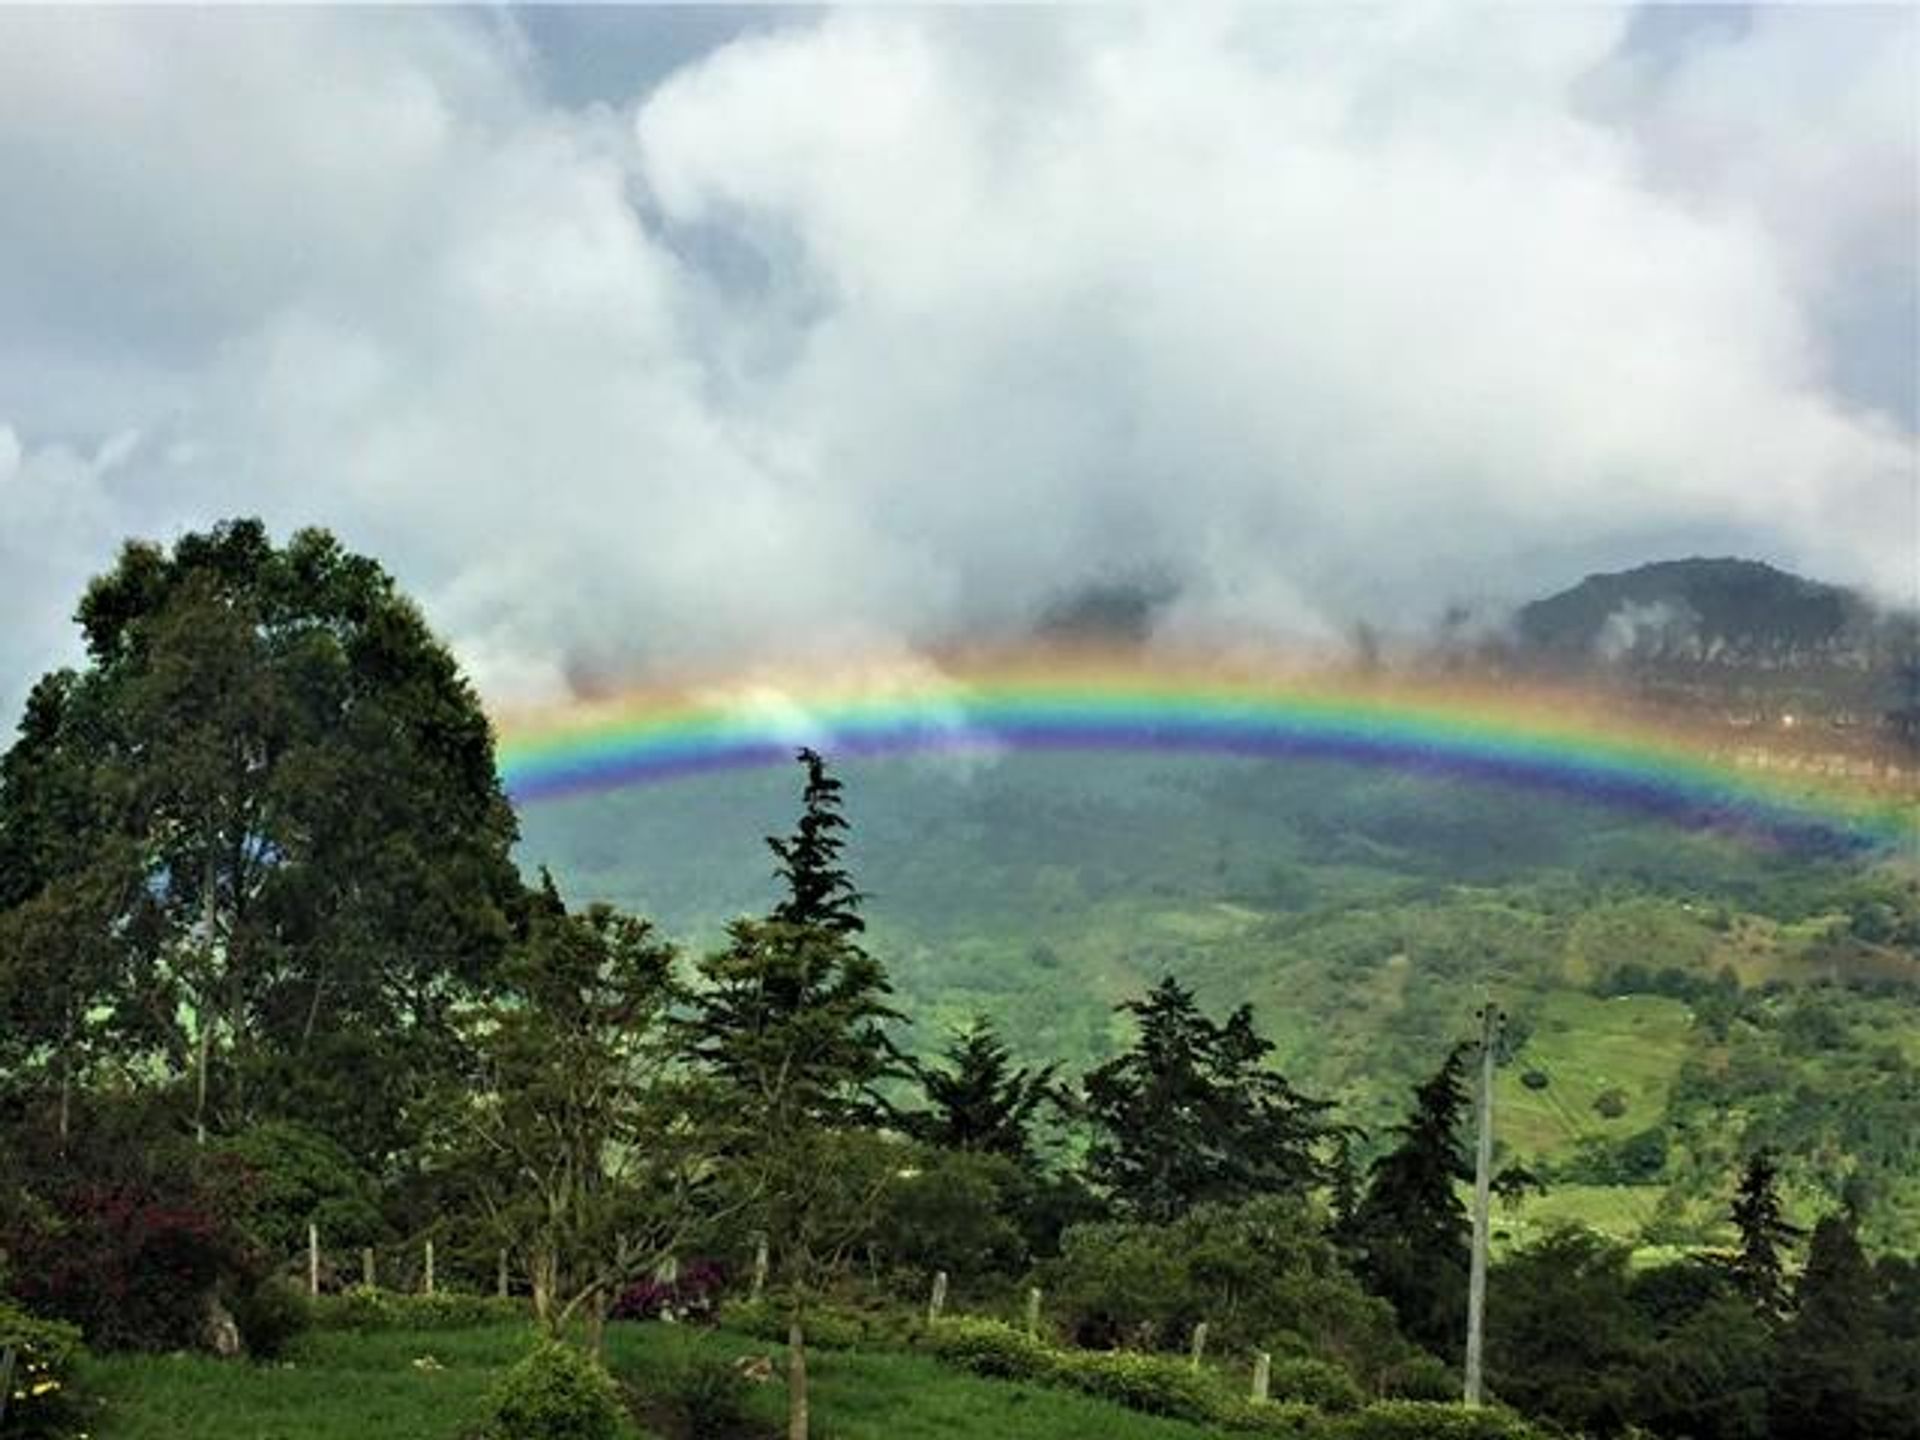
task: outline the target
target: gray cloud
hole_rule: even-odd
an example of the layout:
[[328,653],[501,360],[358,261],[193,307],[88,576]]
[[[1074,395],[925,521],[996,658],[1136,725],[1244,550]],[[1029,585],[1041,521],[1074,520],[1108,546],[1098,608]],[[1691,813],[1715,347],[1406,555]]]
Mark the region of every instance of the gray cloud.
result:
[[0,12],[0,425],[0,705],[71,648],[63,616],[121,534],[169,535],[230,512],[325,524],[390,561],[497,699],[524,700],[654,667],[907,652],[928,640],[1023,626],[1087,582],[1165,576],[1160,632],[1331,640],[1355,617],[1426,619],[1449,595],[1524,590],[1671,549],[1741,550],[1896,594],[1913,586],[1913,357],[1893,313],[1914,290],[1913,17],[1818,10],[1634,41],[1624,13],[1260,11],[1211,13],[859,11],[648,37],[635,11],[631,88],[603,45],[591,74],[552,22],[441,12]]

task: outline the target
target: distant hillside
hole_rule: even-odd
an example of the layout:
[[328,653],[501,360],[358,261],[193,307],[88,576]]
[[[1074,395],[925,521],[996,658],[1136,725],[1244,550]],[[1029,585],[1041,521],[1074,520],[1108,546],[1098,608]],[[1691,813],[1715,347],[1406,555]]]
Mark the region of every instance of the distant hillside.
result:
[[1914,705],[1916,641],[1920,628],[1913,613],[1888,611],[1849,589],[1794,575],[1761,562],[1734,558],[1694,558],[1654,563],[1616,573],[1590,575],[1572,588],[1524,606],[1515,617],[1515,658],[1524,665],[1583,672],[1630,684],[1650,698],[1681,704],[1708,705],[1755,722],[1793,715],[1867,729],[1883,728]]

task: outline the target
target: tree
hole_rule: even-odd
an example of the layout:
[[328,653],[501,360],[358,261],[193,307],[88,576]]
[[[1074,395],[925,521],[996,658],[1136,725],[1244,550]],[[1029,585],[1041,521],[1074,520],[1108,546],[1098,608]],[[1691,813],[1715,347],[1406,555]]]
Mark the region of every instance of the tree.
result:
[[690,1121],[693,1098],[674,1070],[668,1035],[675,951],[655,936],[649,923],[600,904],[571,915],[544,871],[540,891],[530,898],[524,935],[504,964],[502,993],[467,1017],[466,1030],[479,1065],[470,1083],[454,1084],[437,1111],[455,1142],[445,1157],[502,1241],[525,1260],[538,1320],[556,1337],[575,1316],[585,1316],[590,1347],[598,1353],[606,1309],[619,1290],[671,1254],[697,1218],[696,1201],[710,1176],[712,1159],[703,1135]]
[[715,1120],[727,1132],[730,1175],[764,1230],[789,1321],[789,1437],[805,1440],[809,1425],[804,1316],[810,1296],[854,1244],[870,1233],[898,1163],[891,1148],[861,1128],[882,1108],[875,1087],[905,1069],[882,1027],[900,1016],[885,1003],[890,987],[884,966],[861,947],[860,896],[840,860],[847,823],[840,812],[841,786],[816,752],[803,748],[797,755],[806,775],[802,813],[793,835],[768,838],[786,891],[768,918],[736,921],[725,947],[702,958],[683,1029],[689,1055],[717,1084]]
[[1436,1354],[1453,1357],[1462,1337],[1472,1227],[1458,1187],[1473,1176],[1459,1132],[1470,1101],[1466,1071],[1473,1046],[1461,1042],[1450,1051],[1436,1073],[1415,1088],[1413,1109],[1395,1131],[1399,1142],[1372,1164],[1364,1193],[1340,1236],[1355,1255],[1355,1268],[1370,1291],[1391,1303],[1406,1334]]
[[916,1064],[915,1073],[931,1107],[907,1118],[909,1127],[922,1141],[947,1149],[999,1155],[1024,1166],[1032,1161],[1031,1126],[1040,1107],[1055,1101],[1054,1064],[1036,1070],[1013,1066],[1011,1054],[986,1018],[977,1016],[968,1027],[953,1032],[942,1057],[945,1069]]
[[[518,886],[509,855],[515,823],[495,776],[491,729],[455,663],[380,567],[311,529],[275,549],[258,521],[240,520],[182,538],[170,551],[136,542],[89,588],[78,609],[88,664],[42,680],[0,775],[0,1002],[64,1085],[112,1047],[129,1075],[186,1077],[194,1133],[271,1117],[279,1098],[249,1075],[265,1056],[322,1056],[334,1038],[406,1033],[408,1044],[384,1050],[388,1062],[411,1072],[446,1056],[451,1010],[488,979],[507,937],[505,913]],[[62,994],[38,991],[35,978],[57,972],[69,978]]]
[[1088,1172],[1121,1204],[1140,1219],[1167,1221],[1200,1203],[1237,1203],[1263,1194],[1298,1193],[1324,1176],[1316,1146],[1333,1132],[1323,1117],[1329,1104],[1304,1097],[1265,1063],[1273,1047],[1254,1030],[1251,1006],[1243,1006],[1219,1024],[1200,1013],[1191,992],[1168,976],[1142,998],[1118,1007],[1136,1016],[1140,1029],[1132,1049],[1085,1076],[1086,1113],[1095,1133],[1088,1154]]
[[1739,1236],[1739,1249],[1729,1262],[1737,1285],[1763,1315],[1777,1319],[1786,1311],[1783,1251],[1804,1232],[1785,1220],[1778,1192],[1778,1171],[1770,1152],[1761,1148],[1747,1159],[1730,1213]]
[[1859,1244],[1850,1217],[1832,1214],[1819,1221],[1812,1232],[1806,1266],[1794,1291],[1794,1313],[1778,1334],[1769,1396],[1770,1435],[1776,1440],[1883,1440],[1920,1429],[1910,1413],[1897,1413],[1891,1373],[1893,1354],[1879,1285]]

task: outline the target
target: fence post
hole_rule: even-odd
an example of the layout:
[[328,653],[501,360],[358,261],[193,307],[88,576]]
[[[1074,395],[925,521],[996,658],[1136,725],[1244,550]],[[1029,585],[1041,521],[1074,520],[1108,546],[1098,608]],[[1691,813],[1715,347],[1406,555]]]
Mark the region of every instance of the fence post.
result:
[[928,1322],[930,1326],[939,1320],[944,1309],[948,1284],[948,1273],[942,1270],[936,1272],[933,1279],[928,1309]]
[[499,1298],[506,1299],[510,1297],[509,1263],[509,1251],[503,1247],[498,1251],[497,1280],[497,1290]]
[[1193,1331],[1191,1345],[1191,1367],[1197,1370],[1201,1365],[1206,1345],[1208,1333],[1208,1323],[1203,1321],[1196,1324]]
[[753,1302],[758,1302],[762,1297],[769,1270],[769,1243],[765,1234],[760,1234],[757,1238],[750,1298]]
[[1042,1296],[1042,1291],[1038,1286],[1028,1290],[1026,1306],[1026,1331],[1031,1336],[1038,1336]]
[[361,1257],[362,1285],[369,1290],[377,1288],[377,1275],[374,1249],[370,1246],[362,1248]]
[[1271,1358],[1269,1352],[1256,1352],[1252,1377],[1251,1400],[1257,1404],[1265,1403],[1269,1398],[1270,1386]]
[[12,1389],[12,1382],[16,1361],[16,1350],[14,1346],[8,1345],[0,1348],[0,1421],[4,1421],[5,1414]]
[[432,1239],[427,1239],[424,1243],[424,1280],[423,1293],[429,1296],[433,1295],[435,1278],[434,1271],[434,1245]]
[[307,1228],[308,1244],[308,1275],[310,1296],[317,1296],[319,1291],[320,1255],[316,1223],[310,1221]]

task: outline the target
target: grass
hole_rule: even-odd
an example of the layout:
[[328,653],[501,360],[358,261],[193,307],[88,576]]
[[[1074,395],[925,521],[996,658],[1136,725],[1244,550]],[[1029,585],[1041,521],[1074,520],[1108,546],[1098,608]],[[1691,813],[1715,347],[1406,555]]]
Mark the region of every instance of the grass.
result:
[[[1640,994],[1607,999],[1563,990],[1547,997],[1534,1029],[1516,1063],[1503,1071],[1495,1094],[1500,1137],[1521,1156],[1541,1158],[1567,1155],[1587,1136],[1623,1137],[1661,1122],[1672,1085],[1690,1043],[1688,1007],[1676,1000]],[[1623,1114],[1604,1118],[1594,1106],[1601,1094],[1615,1090],[1626,1101]],[[1531,1090],[1521,1083],[1521,1075],[1533,1068],[1546,1073],[1550,1083],[1545,1090]]]
[[[356,1333],[317,1332],[301,1338],[285,1363],[258,1365],[197,1355],[105,1357],[87,1361],[80,1383],[101,1402],[95,1440],[374,1440],[378,1437],[442,1440],[473,1434],[484,1418],[486,1393],[495,1377],[531,1344],[531,1327],[501,1325],[461,1331]],[[1019,1436],[1034,1440],[1201,1440],[1209,1433],[1196,1426],[1145,1416],[1090,1398],[1034,1385],[994,1382],[957,1373],[927,1357],[895,1352],[820,1351],[809,1354],[815,1433],[825,1440],[927,1440],[958,1435]],[[780,1374],[784,1348],[728,1332],[676,1326],[616,1324],[608,1332],[608,1362],[617,1377],[643,1394],[661,1388],[690,1355],[771,1355]],[[777,1381],[749,1389],[748,1412],[773,1428],[784,1418],[785,1388]],[[429,1356],[438,1368],[415,1365]]]

